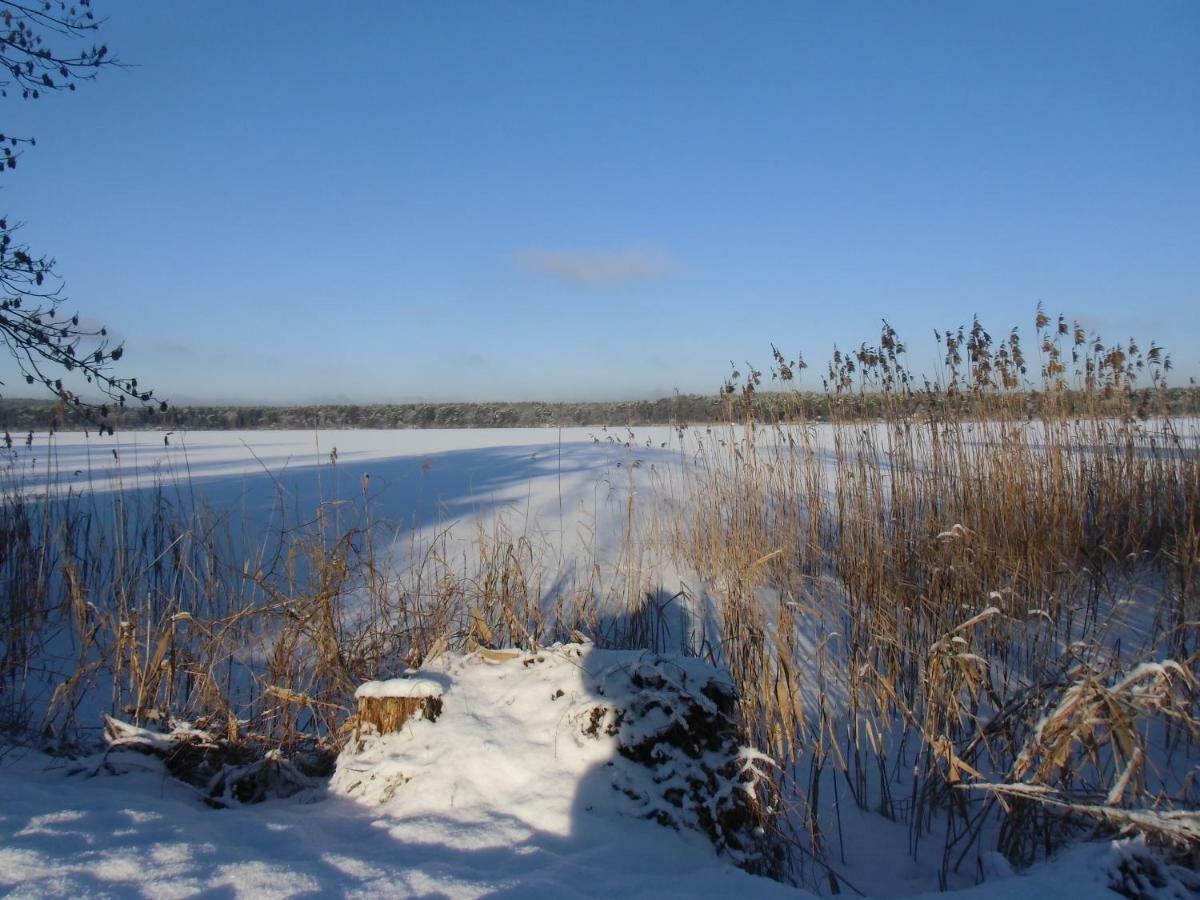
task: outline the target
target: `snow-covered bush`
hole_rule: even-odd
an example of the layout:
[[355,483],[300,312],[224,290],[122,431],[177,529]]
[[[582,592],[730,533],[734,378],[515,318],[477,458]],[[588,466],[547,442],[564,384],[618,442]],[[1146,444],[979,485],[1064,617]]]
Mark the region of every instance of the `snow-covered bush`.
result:
[[697,830],[708,836],[717,850],[744,869],[777,877],[782,869],[784,850],[770,830],[773,763],[767,756],[747,746],[739,725],[737,691],[728,675],[692,659],[648,655],[610,667],[597,678],[596,690],[605,699],[576,717],[582,732],[595,738],[603,734],[615,738],[618,756],[613,762],[613,786],[632,801],[634,813],[667,826]]
[[131,751],[157,757],[172,776],[199,789],[206,803],[216,808],[261,802],[268,799],[291,797],[318,789],[330,771],[331,754],[325,749],[308,748],[288,757],[279,750],[253,740],[231,741],[179,720],[170,720],[165,730],[159,731],[132,725],[107,716],[105,736],[107,748],[95,768],[121,774],[120,754]]

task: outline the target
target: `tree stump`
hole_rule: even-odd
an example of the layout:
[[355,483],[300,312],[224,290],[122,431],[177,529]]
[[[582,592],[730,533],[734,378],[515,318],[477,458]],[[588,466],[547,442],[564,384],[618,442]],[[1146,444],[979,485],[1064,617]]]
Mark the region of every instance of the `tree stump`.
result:
[[357,705],[357,722],[355,730],[355,741],[359,739],[364,730],[378,734],[397,733],[411,718],[423,718],[433,722],[440,716],[443,708],[441,684],[429,678],[413,677],[367,682],[360,686],[355,693]]

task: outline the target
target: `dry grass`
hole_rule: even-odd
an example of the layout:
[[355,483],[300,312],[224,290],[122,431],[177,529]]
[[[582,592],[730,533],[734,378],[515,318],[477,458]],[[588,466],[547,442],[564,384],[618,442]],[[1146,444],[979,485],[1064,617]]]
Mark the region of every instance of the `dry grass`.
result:
[[[827,427],[806,422],[803,393],[759,395],[763,374],[752,368],[726,383],[732,413],[743,422],[724,438],[733,451],[709,450],[694,474],[696,518],[677,531],[676,546],[724,604],[723,656],[747,696],[748,724],[777,758],[790,761],[812,850],[824,853],[821,790],[844,788],[860,805],[909,824],[913,853],[927,839],[944,843],[943,876],[977,856],[988,834],[1015,860],[1024,863],[1070,834],[1067,820],[1116,807],[1128,810],[1126,824],[1196,806],[1197,707],[1196,674],[1200,650],[1200,467],[1195,424],[1173,420],[1159,399],[1168,362],[1159,348],[1109,347],[1062,321],[1054,326],[1039,310],[1035,354],[1027,360],[1017,330],[995,343],[982,326],[942,336],[946,367],[939,382],[919,381],[907,367],[900,338],[885,325],[878,345],[835,356],[824,377],[832,410],[847,410]],[[973,784],[1053,786],[1060,803],[999,802],[1002,792],[964,793]],[[788,382],[802,365],[777,353],[773,375]],[[882,418],[864,422],[855,414],[869,392]],[[773,411],[768,424],[755,419],[766,399]]]
[[621,611],[645,606],[645,563],[630,531],[615,567],[605,571],[594,561],[582,568],[583,576],[564,584],[559,552],[545,541],[511,533],[503,519],[480,525],[472,541],[456,540],[445,530],[427,545],[399,548],[412,563],[397,568],[391,546],[396,530],[371,519],[367,505],[322,504],[307,523],[289,518],[282,491],[267,532],[257,521],[232,530],[221,514],[163,486],[151,491],[31,497],[12,484],[0,497],[0,578],[8,588],[0,620],[0,717],[15,727],[33,727],[47,742],[68,744],[102,723],[91,721],[97,708],[140,724],[180,717],[215,727],[231,739],[247,735],[285,745],[316,736],[329,741],[344,740],[357,684],[419,664],[446,648],[526,648],[581,632],[611,644],[640,640],[649,616],[622,617]]

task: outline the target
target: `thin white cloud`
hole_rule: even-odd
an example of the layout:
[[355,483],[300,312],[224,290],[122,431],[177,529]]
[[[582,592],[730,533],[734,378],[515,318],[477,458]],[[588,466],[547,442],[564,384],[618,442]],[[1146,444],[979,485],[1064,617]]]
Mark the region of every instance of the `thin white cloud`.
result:
[[538,275],[576,284],[597,286],[623,283],[655,281],[665,276],[675,268],[675,261],[663,251],[636,248],[617,252],[588,252],[539,249],[517,254],[516,261],[524,269]]

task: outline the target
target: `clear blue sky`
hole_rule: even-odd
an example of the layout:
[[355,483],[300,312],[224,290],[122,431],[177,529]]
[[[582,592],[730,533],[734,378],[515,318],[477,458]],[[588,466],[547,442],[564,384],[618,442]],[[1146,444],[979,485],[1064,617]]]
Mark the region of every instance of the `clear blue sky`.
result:
[[126,339],[125,371],[173,398],[260,401],[452,399],[611,399],[716,390],[731,360],[767,362],[770,341],[819,363],[833,347],[876,338],[881,317],[897,326],[919,363],[934,356],[932,331],[980,317],[995,331],[1031,323],[1038,300],[1111,338],[1157,339],[1175,354],[1177,384],[1200,370],[1200,2],[1109,2],[465,3],[143,3],[96,0],[109,45],[130,68],[41,101],[1,100],[6,132],[35,134],[39,143],[0,184],[1,211],[26,222],[25,240],[57,257],[73,304]]

